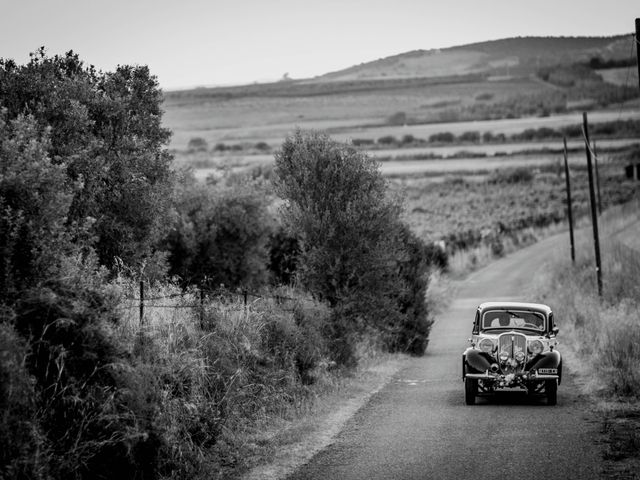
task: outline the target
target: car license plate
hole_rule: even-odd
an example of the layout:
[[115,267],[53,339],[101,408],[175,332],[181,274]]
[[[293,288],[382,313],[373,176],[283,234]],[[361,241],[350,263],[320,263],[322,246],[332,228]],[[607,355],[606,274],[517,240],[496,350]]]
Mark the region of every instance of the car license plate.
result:
[[539,368],[538,371],[538,373],[543,375],[548,374],[557,374],[557,369],[555,368]]

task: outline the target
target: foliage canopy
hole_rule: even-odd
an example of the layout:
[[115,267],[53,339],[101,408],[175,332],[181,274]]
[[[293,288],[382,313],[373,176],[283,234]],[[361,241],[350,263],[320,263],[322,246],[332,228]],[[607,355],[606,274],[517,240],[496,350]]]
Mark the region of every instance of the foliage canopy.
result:
[[[400,306],[401,302],[424,304],[426,260],[410,274],[403,266],[408,260],[421,262],[407,248],[409,238],[413,242],[419,241],[407,235],[400,220],[401,204],[388,196],[386,183],[373,159],[349,146],[332,141],[325,134],[297,132],[287,139],[276,156],[277,191],[286,202],[283,212],[286,225],[298,235],[301,250],[298,265],[299,279],[312,293],[329,303],[334,313],[334,337],[339,358],[348,364],[353,354],[354,335],[367,330],[377,331],[385,338],[385,342],[391,349],[412,349],[407,342],[398,341],[408,324],[408,309]],[[417,330],[426,339],[428,324],[426,308],[416,307],[417,321],[426,327]],[[419,294],[408,297],[407,292],[415,282],[420,283]]]
[[[165,148],[171,133],[161,126],[161,93],[156,80],[145,66],[120,66],[113,72],[101,73],[92,66],[87,66],[71,51],[63,56],[48,57],[43,47],[33,54],[27,65],[17,65],[14,61],[0,59],[0,109],[4,110],[6,137],[21,135],[12,122],[22,116],[31,117],[35,136],[47,134],[46,153],[51,163],[60,167],[75,185],[66,224],[83,224],[89,219],[95,248],[102,264],[111,266],[117,256],[132,265],[148,256],[161,235],[170,206],[172,186],[171,157]],[[4,156],[1,162],[10,163],[16,157]]]

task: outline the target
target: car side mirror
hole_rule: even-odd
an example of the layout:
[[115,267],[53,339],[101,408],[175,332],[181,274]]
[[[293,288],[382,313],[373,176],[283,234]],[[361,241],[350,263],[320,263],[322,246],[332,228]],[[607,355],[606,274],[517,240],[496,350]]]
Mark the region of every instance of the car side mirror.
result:
[[559,332],[559,328],[556,326],[554,326],[551,331],[554,335],[557,335]]

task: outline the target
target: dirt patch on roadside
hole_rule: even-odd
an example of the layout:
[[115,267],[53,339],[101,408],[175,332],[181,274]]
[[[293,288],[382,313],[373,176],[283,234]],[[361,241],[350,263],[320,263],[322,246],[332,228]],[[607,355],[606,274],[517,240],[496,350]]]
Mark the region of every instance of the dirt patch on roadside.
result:
[[640,479],[640,406],[636,404],[622,406],[617,405],[615,410],[605,412],[602,424],[605,437],[604,443],[602,479],[618,479],[633,480]]
[[244,480],[279,480],[294,472],[296,468],[305,463],[321,450],[331,444],[346,422],[392,379],[394,375],[413,360],[410,356],[394,355],[389,358],[364,367],[341,388],[323,398],[319,399],[316,408],[310,414],[294,420],[270,433],[268,441],[273,445],[273,455],[269,461],[252,469],[241,477]]

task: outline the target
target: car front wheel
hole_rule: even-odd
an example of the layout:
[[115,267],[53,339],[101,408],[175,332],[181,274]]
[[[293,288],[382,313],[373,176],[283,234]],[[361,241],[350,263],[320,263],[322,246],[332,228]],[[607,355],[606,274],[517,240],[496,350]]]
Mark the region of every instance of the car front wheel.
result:
[[465,403],[468,405],[474,405],[478,390],[478,380],[476,379],[465,378]]

